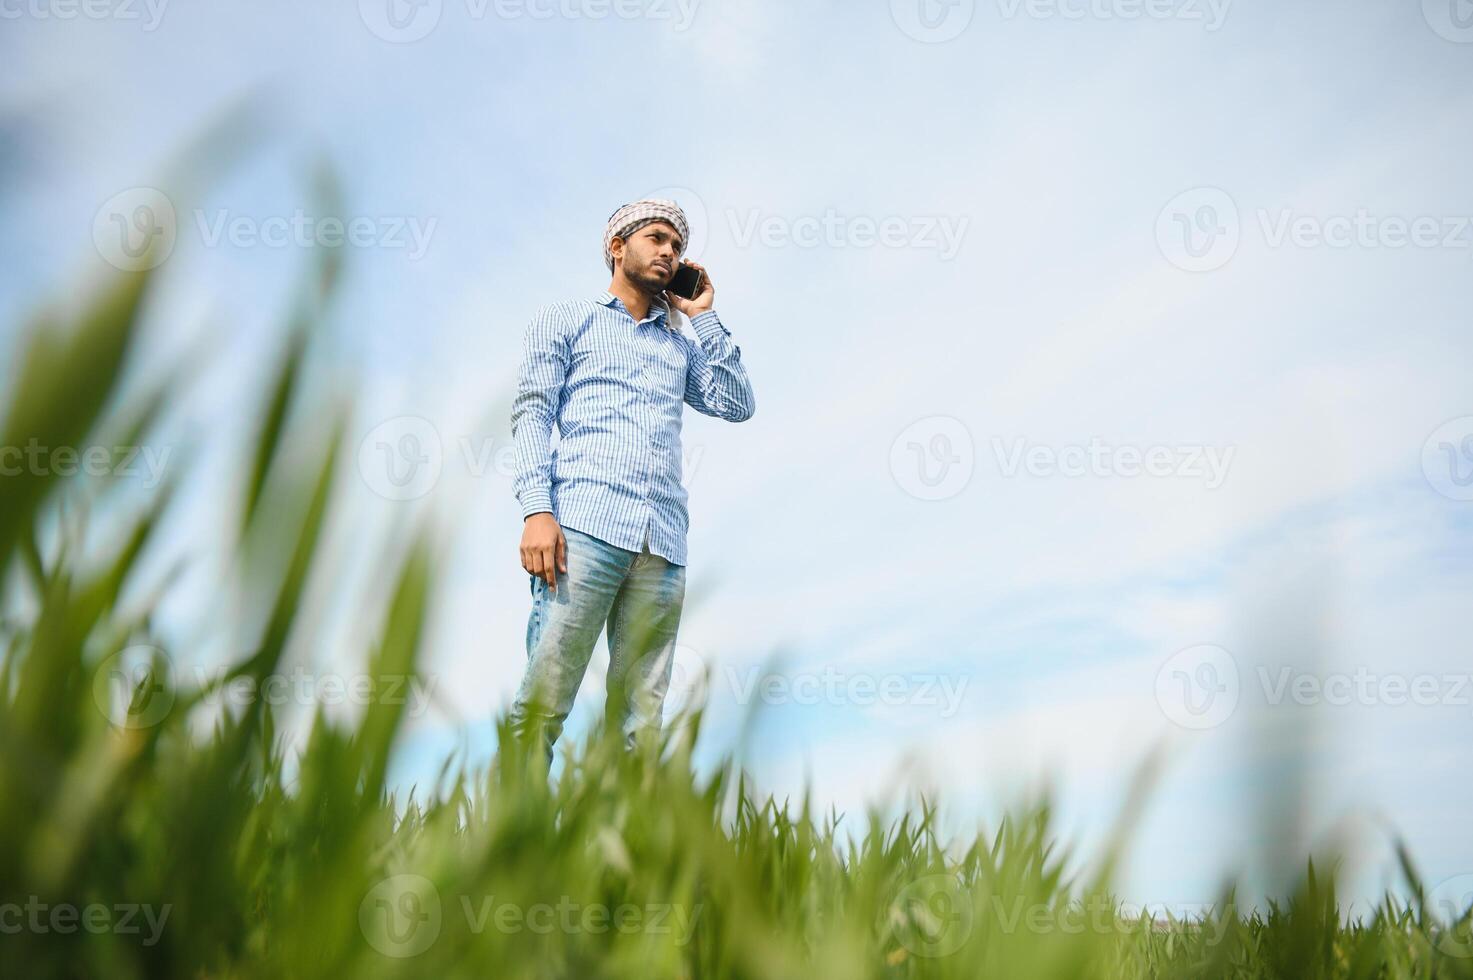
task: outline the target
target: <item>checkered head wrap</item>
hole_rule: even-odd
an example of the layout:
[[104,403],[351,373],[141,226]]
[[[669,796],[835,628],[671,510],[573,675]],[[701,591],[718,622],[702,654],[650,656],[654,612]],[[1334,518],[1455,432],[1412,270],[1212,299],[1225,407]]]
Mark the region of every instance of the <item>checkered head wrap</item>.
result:
[[672,200],[649,198],[624,205],[611,215],[605,230],[603,240],[603,254],[605,263],[611,273],[614,269],[614,260],[611,248],[612,238],[619,237],[626,240],[637,230],[655,221],[666,221],[675,228],[680,237],[680,256],[689,244],[689,229],[686,215],[676,202]]

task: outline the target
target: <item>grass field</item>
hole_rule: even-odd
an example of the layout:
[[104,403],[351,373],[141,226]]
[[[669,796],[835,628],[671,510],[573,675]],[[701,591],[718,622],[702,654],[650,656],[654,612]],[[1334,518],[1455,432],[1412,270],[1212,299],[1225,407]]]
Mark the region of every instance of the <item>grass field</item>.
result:
[[[254,412],[255,443],[243,460],[227,606],[242,610],[229,641],[247,652],[208,685],[178,684],[163,657],[153,617],[172,580],[148,578],[142,558],[168,510],[179,470],[139,508],[112,499],[114,486],[41,468],[0,479],[0,563],[4,569],[0,746],[0,974],[30,977],[822,977],[1473,977],[1473,938],[1467,909],[1454,924],[1427,903],[1410,858],[1402,855],[1410,903],[1389,896],[1367,921],[1342,923],[1333,876],[1307,863],[1296,892],[1260,911],[1237,910],[1229,892],[1212,911],[1186,922],[1131,916],[1111,890],[1112,849],[1089,880],[1068,879],[1046,806],[1020,812],[973,841],[939,840],[929,806],[891,823],[757,798],[731,762],[699,777],[691,761],[700,718],[633,754],[596,731],[577,747],[555,781],[501,729],[501,750],[489,774],[445,774],[446,794],[397,800],[385,786],[403,702],[374,695],[350,723],[320,712],[303,747],[289,755],[270,707],[257,698],[210,710],[223,685],[257,691],[281,673],[302,632],[305,583],[320,570],[322,530],[338,500],[346,410],[323,398],[309,368],[310,316],[303,316]],[[71,321],[38,323],[28,334],[4,408],[4,446],[122,446],[142,444],[170,402],[171,377],[141,383],[129,367],[148,275],[115,277]],[[375,695],[415,676],[435,584],[437,538],[427,526],[381,557],[387,591],[362,668]],[[332,268],[315,269],[305,310],[325,298]],[[1129,817],[1112,848],[1130,839]]]

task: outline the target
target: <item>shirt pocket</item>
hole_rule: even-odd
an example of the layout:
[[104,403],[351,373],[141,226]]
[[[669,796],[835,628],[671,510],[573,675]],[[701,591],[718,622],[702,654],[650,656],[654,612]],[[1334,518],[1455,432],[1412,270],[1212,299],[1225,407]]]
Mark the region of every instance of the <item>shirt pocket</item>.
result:
[[656,339],[647,361],[647,377],[659,390],[678,399],[683,398],[686,383],[688,363],[686,350],[679,338],[667,335]]
[[590,381],[636,381],[642,367],[639,351],[635,348],[632,337],[597,320],[577,337],[570,351],[569,380],[573,386]]

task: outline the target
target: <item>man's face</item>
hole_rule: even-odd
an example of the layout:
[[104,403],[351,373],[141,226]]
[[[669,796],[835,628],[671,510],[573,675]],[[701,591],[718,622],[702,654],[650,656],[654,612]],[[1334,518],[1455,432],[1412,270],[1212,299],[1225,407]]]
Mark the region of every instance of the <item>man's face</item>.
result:
[[655,221],[639,229],[623,241],[622,260],[624,275],[630,282],[651,293],[658,293],[670,282],[678,266],[682,242],[673,226],[663,221]]

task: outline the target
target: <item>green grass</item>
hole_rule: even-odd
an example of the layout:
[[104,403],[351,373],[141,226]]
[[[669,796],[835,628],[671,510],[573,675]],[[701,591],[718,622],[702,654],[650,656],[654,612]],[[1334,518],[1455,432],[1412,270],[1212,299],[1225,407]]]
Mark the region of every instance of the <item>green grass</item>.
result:
[[[385,781],[404,705],[377,698],[350,724],[318,712],[304,746],[289,760],[271,711],[257,701],[211,716],[207,703],[217,687],[176,684],[163,660],[141,673],[139,646],[170,647],[152,623],[172,578],[149,579],[143,555],[170,511],[172,482],[135,510],[113,500],[115,485],[29,472],[0,480],[0,570],[4,570],[0,742],[0,968],[11,976],[206,977],[1006,977],[1473,977],[1473,940],[1467,915],[1451,930],[1422,905],[1389,897],[1366,923],[1341,924],[1333,876],[1309,864],[1294,894],[1258,913],[1234,909],[1230,891],[1211,914],[1190,922],[1126,917],[1111,890],[1111,871],[1135,821],[1130,808],[1091,879],[1069,878],[1046,804],[1022,809],[974,841],[940,840],[932,805],[890,822],[871,811],[853,828],[840,815],[755,797],[735,763],[693,767],[700,717],[630,754],[602,730],[577,745],[556,780],[501,727],[497,761],[486,774],[448,773],[436,798],[394,799]],[[309,358],[311,316],[302,317],[254,411],[254,441],[242,454],[234,569],[225,606],[244,609],[242,650],[227,677],[258,684],[285,668],[292,643],[311,634],[302,614],[308,581],[326,574],[322,530],[338,505],[346,408],[321,395]],[[5,408],[3,446],[127,445],[148,440],[173,391],[170,378],[145,385],[128,366],[149,277],[124,274],[105,286],[75,322],[43,322],[32,328]],[[416,673],[442,549],[426,528],[380,557],[387,592],[362,669],[384,682]],[[87,534],[88,515],[109,508],[111,539]],[[116,701],[119,677],[132,686],[126,705]],[[1423,890],[1404,855],[1410,894]]]

